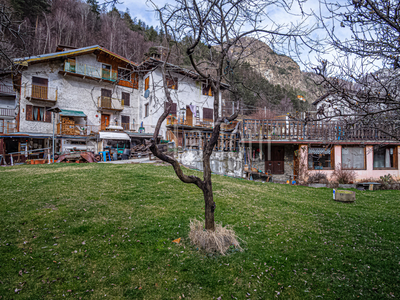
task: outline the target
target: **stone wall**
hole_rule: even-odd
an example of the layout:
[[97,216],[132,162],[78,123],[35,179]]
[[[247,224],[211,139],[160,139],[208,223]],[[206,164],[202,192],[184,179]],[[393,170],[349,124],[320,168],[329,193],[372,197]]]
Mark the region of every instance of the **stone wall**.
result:
[[[211,169],[213,173],[235,177],[241,177],[243,168],[243,151],[237,152],[213,152],[210,159],[211,163]],[[178,159],[181,163],[187,167],[194,169],[203,170],[203,159],[202,161],[203,154],[201,150],[198,151],[194,150],[188,150],[178,155]]]

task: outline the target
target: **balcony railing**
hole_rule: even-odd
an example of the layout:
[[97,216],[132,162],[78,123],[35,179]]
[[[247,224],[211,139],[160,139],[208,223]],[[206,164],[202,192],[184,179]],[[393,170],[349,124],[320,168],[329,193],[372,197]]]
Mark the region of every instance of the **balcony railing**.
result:
[[117,79],[117,73],[118,72],[114,71],[85,64],[79,64],[66,61],[64,65],[64,71],[67,72],[81,75],[91,77],[97,79],[102,79],[112,81],[116,81]]
[[132,127],[130,123],[121,123],[121,125],[123,128],[123,130],[128,130],[126,131],[133,130],[133,125]]
[[8,109],[0,108],[0,117],[14,117],[15,115],[15,110],[13,109]]
[[124,106],[124,100],[122,99],[113,98],[109,97],[101,96],[98,99],[98,105],[99,109],[114,110],[123,110]]
[[176,115],[169,115],[166,120],[167,120],[167,126],[170,125],[182,125],[200,127],[212,127],[213,125],[213,120],[209,119],[193,119],[190,125],[188,121],[188,120],[180,117],[176,117]]
[[58,123],[57,126],[57,134],[61,135],[82,136],[88,136],[93,135],[99,132],[100,130],[100,126],[94,125],[88,125],[72,124]]
[[5,134],[14,133],[18,131],[17,126],[18,128],[18,123],[15,121],[4,120],[0,120],[0,133]]
[[[211,132],[191,131],[184,131],[184,139],[183,143],[184,143],[183,147],[189,149],[203,150],[206,142],[211,138],[212,134]],[[236,134],[226,133],[220,133],[218,140],[214,148],[215,151],[226,151],[230,152],[239,151],[239,142],[240,140]]]
[[[321,122],[323,121],[305,123],[296,121],[254,120],[247,119],[243,121],[243,140],[280,140],[303,141],[381,141],[385,140],[387,141],[394,140],[394,138],[383,133],[376,124],[374,129],[366,128],[360,124],[356,124],[350,127],[342,122]],[[394,132],[396,124],[385,124],[381,127],[388,132]]]
[[16,95],[16,92],[14,91],[12,86],[10,85],[8,85],[0,84],[0,94],[11,95]]
[[25,97],[29,100],[39,100],[52,102],[56,102],[58,97],[58,89],[56,88],[51,88],[46,86],[42,86],[31,84],[33,85],[26,85],[25,88]]

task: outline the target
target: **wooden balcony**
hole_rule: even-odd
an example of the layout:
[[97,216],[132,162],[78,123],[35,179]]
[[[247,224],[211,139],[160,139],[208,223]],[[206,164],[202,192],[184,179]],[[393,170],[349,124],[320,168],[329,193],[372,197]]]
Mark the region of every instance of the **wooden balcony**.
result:
[[106,69],[85,64],[78,64],[74,61],[68,60],[64,63],[64,69],[58,73],[65,75],[70,75],[94,80],[99,81],[104,80],[114,82],[118,80],[118,75],[116,71]]
[[15,111],[15,109],[10,109],[0,108],[0,117],[14,117],[16,116]]
[[181,118],[175,116],[177,115],[169,115],[166,120],[167,122],[166,126],[180,125],[196,127],[203,127],[212,128],[213,126],[213,120],[209,119],[199,119],[201,120],[192,119],[192,121],[190,124],[185,118],[184,120]]
[[98,99],[98,106],[99,110],[107,110],[122,111],[124,108],[124,103],[123,99],[112,98],[110,97],[100,96]]
[[[307,123],[289,120],[285,121],[244,119],[243,124],[243,132],[242,141],[266,141],[270,140],[279,141],[321,141],[325,142],[370,141],[395,141],[394,138],[383,133],[378,129],[369,129],[359,124],[349,127],[343,122],[336,122],[332,121],[326,122],[309,122]],[[394,130],[396,124],[385,124],[382,128],[388,131]]]
[[57,126],[57,133],[58,135],[79,136],[88,136],[93,135],[99,132],[100,130],[100,126],[94,125],[86,125],[76,124],[58,123]]
[[16,94],[16,92],[14,91],[12,86],[10,85],[0,84],[0,95],[13,96],[17,95]]
[[[184,136],[183,147],[188,149],[199,150],[203,150],[206,142],[210,139],[212,134],[211,132],[193,131],[184,131]],[[238,135],[225,132],[221,132],[217,143],[214,148],[214,151],[219,151],[232,152],[239,151],[239,145],[240,139],[236,136]]]
[[50,88],[46,86],[42,86],[31,84],[33,85],[26,85],[24,90],[26,99],[30,100],[28,101],[37,100],[41,101],[52,102],[53,104],[57,101],[58,95],[58,89],[56,88]]
[[0,133],[3,134],[8,134],[18,132],[18,125],[17,121],[13,120],[8,120],[0,119]]

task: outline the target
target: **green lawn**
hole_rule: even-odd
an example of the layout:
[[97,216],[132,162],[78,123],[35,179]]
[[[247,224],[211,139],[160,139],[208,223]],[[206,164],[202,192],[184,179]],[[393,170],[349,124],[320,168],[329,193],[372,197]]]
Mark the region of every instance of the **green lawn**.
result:
[[[208,255],[192,246],[187,238],[190,218],[202,218],[204,210],[202,194],[195,186],[182,183],[176,178],[171,167],[149,165],[59,164],[0,168],[1,205],[0,210],[0,299],[101,299],[214,299],[272,299],[276,297],[284,299],[349,299],[353,298],[378,299],[400,297],[400,223],[400,191],[357,191],[357,201],[353,204],[333,202],[331,189],[318,189],[252,182],[220,176],[213,176],[215,200],[217,204],[216,221],[231,225],[242,240],[243,252],[231,252],[228,256]],[[183,241],[178,246],[170,241],[182,236]]]

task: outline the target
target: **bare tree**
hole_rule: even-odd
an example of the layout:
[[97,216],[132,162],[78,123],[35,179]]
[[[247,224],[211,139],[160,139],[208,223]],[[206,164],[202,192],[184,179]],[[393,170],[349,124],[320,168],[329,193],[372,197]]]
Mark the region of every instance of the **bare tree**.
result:
[[325,28],[329,38],[330,45],[336,54],[330,61],[323,59],[315,69],[318,75],[317,83],[324,87],[326,93],[323,98],[325,105],[319,107],[317,119],[326,119],[339,118],[347,123],[347,127],[361,126],[365,129],[372,129],[384,135],[389,139],[395,139],[400,140],[400,126],[399,122],[400,112],[400,6],[399,0],[357,0],[337,1],[321,0],[323,9],[318,18]]
[[[178,0],[174,5],[167,5],[162,8],[155,7],[168,41],[167,45],[172,45],[186,35],[191,38],[185,49],[192,68],[198,75],[200,80],[210,85],[213,92],[214,126],[210,140],[205,142],[203,153],[203,180],[196,176],[189,176],[184,174],[177,160],[160,152],[156,144],[161,125],[168,115],[172,106],[172,99],[171,94],[167,86],[166,77],[169,71],[168,56],[163,65],[163,84],[166,100],[165,111],[158,120],[151,143],[150,149],[155,156],[172,165],[178,178],[183,182],[194,184],[202,190],[205,203],[205,228],[210,231],[215,231],[214,213],[216,205],[213,199],[213,193],[211,177],[210,157],[218,140],[221,126],[224,121],[233,121],[238,115],[238,109],[230,116],[219,116],[220,106],[220,91],[225,88],[231,93],[230,99],[239,104],[240,98],[237,88],[240,83],[236,81],[233,75],[236,69],[241,63],[244,56],[249,54],[245,51],[250,49],[251,42],[260,39],[264,40],[269,44],[278,45],[293,46],[296,41],[301,39],[305,40],[311,30],[304,27],[302,22],[296,25],[284,26],[276,23],[269,19],[268,13],[269,9],[279,7],[289,12],[292,4],[286,1],[264,0],[245,0],[233,1],[229,0],[193,1]],[[194,54],[198,48],[206,44],[210,50],[210,54],[197,61]],[[246,37],[252,37],[257,39],[246,39]]]

